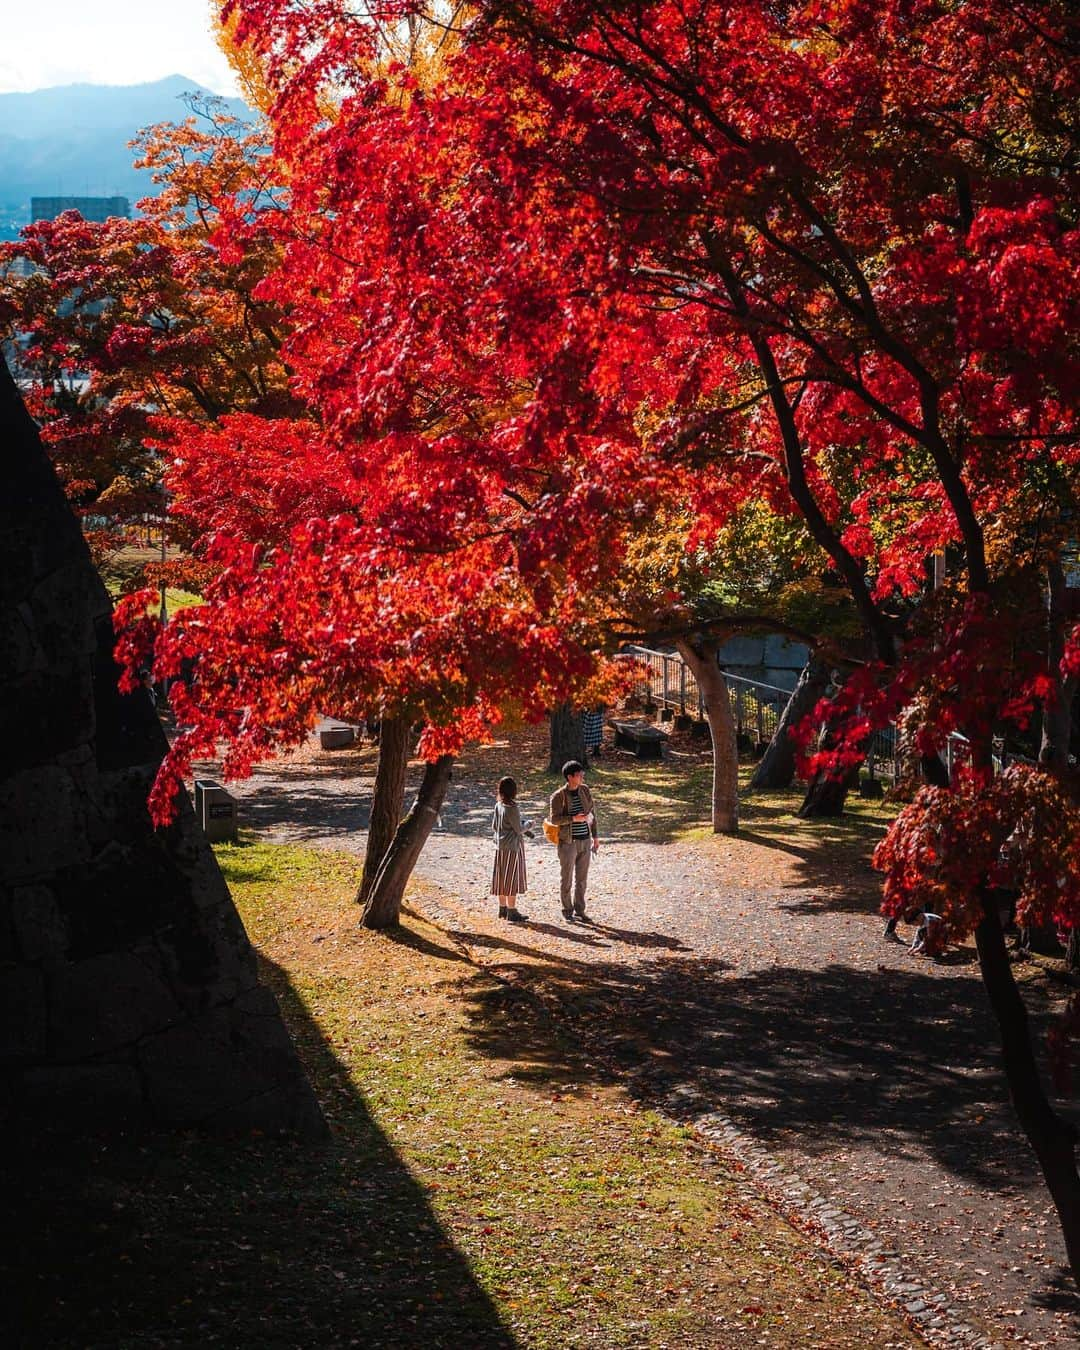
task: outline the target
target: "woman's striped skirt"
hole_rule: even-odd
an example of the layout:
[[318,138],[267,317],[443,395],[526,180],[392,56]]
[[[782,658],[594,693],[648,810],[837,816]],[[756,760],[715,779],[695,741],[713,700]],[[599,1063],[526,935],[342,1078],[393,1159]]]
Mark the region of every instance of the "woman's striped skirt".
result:
[[525,856],[523,847],[515,844],[512,848],[497,848],[495,854],[491,894],[501,896],[509,896],[523,894],[527,889]]

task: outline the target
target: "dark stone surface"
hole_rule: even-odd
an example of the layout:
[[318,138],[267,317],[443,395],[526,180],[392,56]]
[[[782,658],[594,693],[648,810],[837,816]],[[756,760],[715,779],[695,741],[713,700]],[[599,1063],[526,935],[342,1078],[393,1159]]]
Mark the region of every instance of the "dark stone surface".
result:
[[28,963],[40,963],[44,966],[63,960],[68,949],[69,937],[67,927],[59,911],[54,893],[46,885],[15,888],[11,903],[11,917],[16,945],[12,960],[19,958]]
[[180,1019],[180,1009],[162,979],[135,952],[112,952],[66,966],[50,980],[50,1041],[53,1061],[77,1061],[92,1058],[134,1044],[148,1034],[166,1028]]
[[32,967],[10,966],[0,972],[0,1064],[21,1064],[39,1059],[44,1055],[46,1047],[46,996],[44,975]]
[[184,797],[174,825],[155,831],[147,813],[146,796],[167,747],[159,720],[146,698],[119,692],[110,601],[7,369],[0,365],[0,816],[0,1123],[23,1129],[39,1118],[52,1129],[82,1132],[137,1124],[294,1132],[321,1138],[327,1130],[271,994],[258,986],[254,955],[211,852]]
[[90,1065],[55,1066],[27,1071],[21,1081],[24,1111],[27,1115],[50,1121],[78,1118],[85,1129],[102,1130],[140,1126],[146,1122],[147,1114],[140,1077],[134,1065],[102,1063]]

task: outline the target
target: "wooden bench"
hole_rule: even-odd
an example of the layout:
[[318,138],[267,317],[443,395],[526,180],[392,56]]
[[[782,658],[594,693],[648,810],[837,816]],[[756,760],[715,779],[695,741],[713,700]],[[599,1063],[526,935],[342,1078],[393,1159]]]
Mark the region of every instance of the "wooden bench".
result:
[[668,733],[650,723],[642,721],[624,721],[612,720],[611,724],[615,732],[615,747],[631,750],[638,759],[661,759],[663,744],[668,738]]

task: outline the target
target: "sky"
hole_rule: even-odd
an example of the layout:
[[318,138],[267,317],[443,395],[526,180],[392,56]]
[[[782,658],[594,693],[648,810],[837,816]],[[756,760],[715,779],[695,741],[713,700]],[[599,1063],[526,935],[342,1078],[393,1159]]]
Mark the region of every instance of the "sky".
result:
[[19,6],[4,25],[0,49],[0,92],[26,91],[79,82],[119,85],[149,82],[173,74],[183,75],[214,94],[233,95],[238,92],[233,75],[210,33],[209,0],[37,0]]

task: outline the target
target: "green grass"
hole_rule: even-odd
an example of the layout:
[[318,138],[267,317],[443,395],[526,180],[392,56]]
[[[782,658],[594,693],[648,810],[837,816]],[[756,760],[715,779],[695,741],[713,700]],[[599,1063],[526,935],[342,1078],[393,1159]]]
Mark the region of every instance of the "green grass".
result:
[[204,605],[203,597],[183,590],[170,587],[166,589],[166,604],[168,612],[171,613],[180,609]]
[[259,1137],[226,1144],[193,1136],[85,1145],[64,1156],[45,1146],[21,1168],[23,1193],[7,1215],[20,1239],[22,1270],[10,1308],[27,1344],[432,1347],[707,1347],[914,1344],[899,1321],[875,1306],[686,1132],[638,1105],[591,1063],[530,996],[474,968],[445,934],[411,916],[398,935],[371,935],[357,927],[358,859],[245,840],[217,854],[331,1125],[333,1142],[321,1149]]
[[[147,565],[160,563],[162,559],[159,546],[148,548],[129,546],[119,550],[105,561],[100,568],[100,575],[113,599],[146,585],[143,570]],[[203,597],[180,588],[166,587],[166,607],[169,614],[181,609],[200,605],[204,603]],[[174,560],[183,555],[174,548],[169,548],[168,553],[169,560]]]

